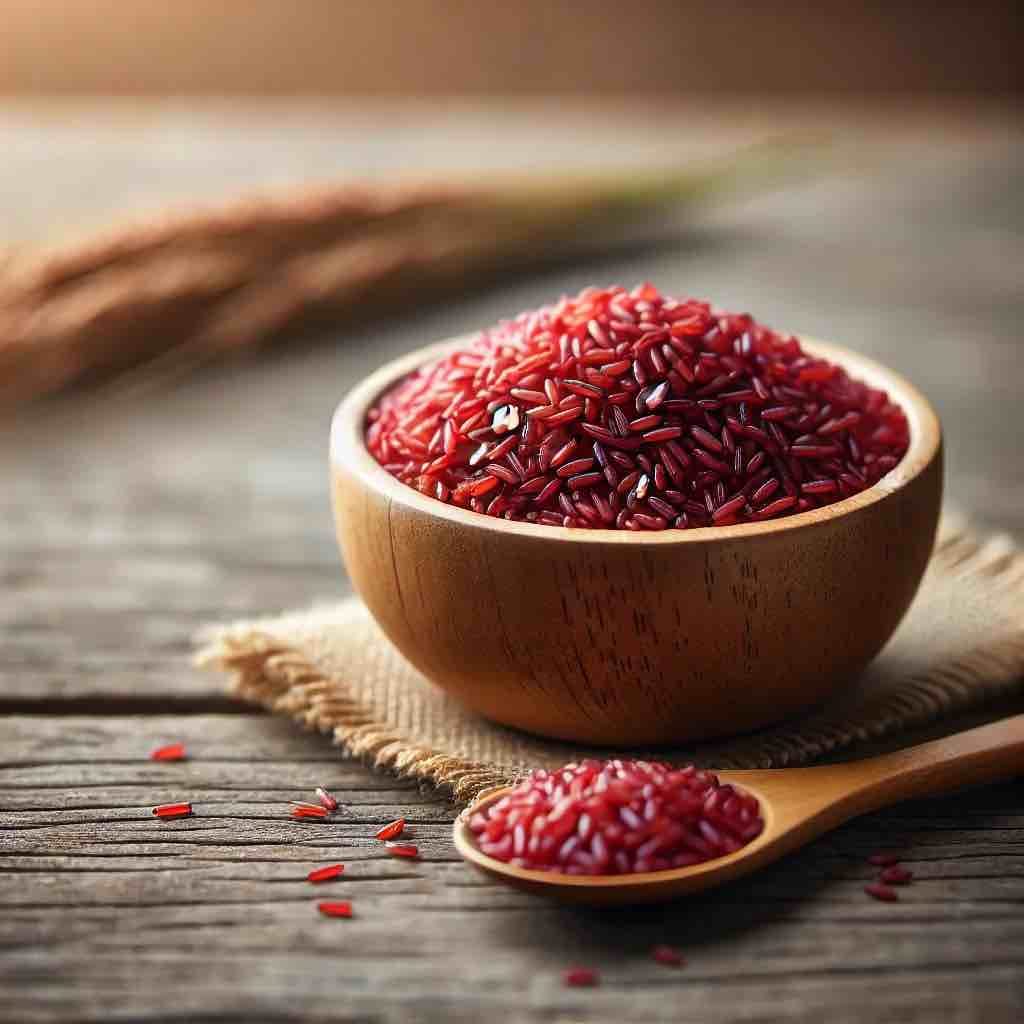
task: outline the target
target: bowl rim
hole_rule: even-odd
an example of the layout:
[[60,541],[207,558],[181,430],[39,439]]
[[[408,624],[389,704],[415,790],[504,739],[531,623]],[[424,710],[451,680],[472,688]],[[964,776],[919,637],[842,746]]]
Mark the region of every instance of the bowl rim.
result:
[[640,531],[608,529],[577,529],[501,519],[454,506],[423,494],[386,472],[369,451],[365,442],[366,415],[372,403],[385,391],[424,364],[472,342],[478,335],[477,331],[424,346],[384,364],[351,389],[338,404],[330,428],[329,459],[333,470],[339,467],[358,478],[366,488],[383,496],[389,503],[474,530],[572,543],[638,544],[647,545],[695,543],[770,535],[818,526],[885,501],[927,470],[941,450],[942,434],[938,416],[924,395],[901,375],[870,358],[833,343],[803,336],[796,336],[807,352],[841,365],[851,375],[885,391],[904,409],[910,429],[910,446],[901,461],[876,483],[863,491],[826,506],[765,522],[701,527],[686,530]]

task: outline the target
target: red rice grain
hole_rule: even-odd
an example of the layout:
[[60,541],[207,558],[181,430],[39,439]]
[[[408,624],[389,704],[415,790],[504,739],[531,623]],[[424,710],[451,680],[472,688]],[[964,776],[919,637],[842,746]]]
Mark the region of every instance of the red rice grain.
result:
[[393,856],[410,859],[418,858],[419,854],[418,846],[405,843],[387,842],[385,845],[388,852]]
[[322,867],[311,871],[307,876],[308,881],[312,883],[318,883],[336,878],[343,874],[345,869],[344,865],[339,863]]
[[675,948],[667,945],[659,945],[654,947],[651,952],[651,957],[656,962],[668,966],[681,966],[685,965],[686,961],[682,954]]
[[418,370],[383,396],[369,412],[366,443],[378,462],[397,478],[435,499],[492,516],[547,525],[638,530],[686,529],[775,519],[833,503],[872,486],[901,460],[909,444],[908,420],[885,393],[850,377],[842,368],[805,353],[796,338],[769,330],[746,314],[725,313],[697,300],[665,297],[648,283],[632,290],[592,288],[484,331],[466,347]]
[[328,815],[328,810],[323,806],[305,803],[297,803],[293,802],[291,814],[295,819],[325,819]]
[[381,827],[375,834],[378,840],[385,841],[394,839],[401,835],[404,830],[406,823],[404,818],[399,818]]
[[875,899],[880,901],[889,902],[895,902],[900,900],[899,894],[893,889],[887,885],[879,883],[873,883],[865,886],[864,891]]
[[330,812],[337,810],[339,805],[337,799],[331,793],[321,786],[316,788],[315,792],[321,805]]
[[154,761],[179,761],[187,758],[187,753],[184,744],[180,742],[176,742],[156,749],[150,753],[149,758]]
[[161,819],[170,819],[190,816],[192,813],[192,807],[191,803],[185,802],[170,804],[157,806],[153,810],[153,814]]
[[600,983],[600,977],[597,971],[589,968],[581,967],[575,967],[569,969],[564,972],[563,977],[564,984],[569,987],[597,987]]
[[680,768],[657,762],[584,760],[553,771],[536,770],[506,796],[471,816],[467,824],[483,854],[522,868],[582,875],[604,875],[659,871],[696,864],[732,853],[758,837],[764,826],[756,799],[692,765]]
[[317,904],[318,911],[325,916],[339,918],[352,918],[352,906],[350,901],[322,901]]

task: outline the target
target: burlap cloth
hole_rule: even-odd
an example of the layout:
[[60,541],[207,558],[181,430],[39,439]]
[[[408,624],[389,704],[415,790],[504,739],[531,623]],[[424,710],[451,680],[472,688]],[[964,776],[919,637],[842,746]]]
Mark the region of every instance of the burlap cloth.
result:
[[[330,734],[345,752],[385,770],[444,789],[461,802],[494,785],[505,784],[532,767],[557,765],[589,753],[582,747],[541,739],[493,724],[473,714],[425,680],[386,640],[359,599],[353,599],[262,620],[242,622],[208,631],[197,660],[230,674],[232,693],[240,699],[290,717],[306,727]],[[892,640],[863,676],[830,703],[796,720],[727,741],[656,752],[661,759],[691,761],[719,768],[768,767],[804,764],[884,737],[916,731],[1024,690],[1024,553],[1005,537],[981,538],[958,520],[947,516],[919,595]]]

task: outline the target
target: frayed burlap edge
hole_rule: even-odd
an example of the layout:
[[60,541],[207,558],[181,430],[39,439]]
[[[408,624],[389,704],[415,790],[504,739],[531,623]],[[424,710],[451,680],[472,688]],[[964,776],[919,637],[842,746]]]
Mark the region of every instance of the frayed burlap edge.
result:
[[195,660],[200,667],[213,666],[232,673],[230,692],[242,700],[292,718],[308,729],[330,735],[345,753],[383,771],[448,791],[457,801],[468,801],[484,790],[510,783],[519,774],[502,766],[489,765],[444,754],[418,744],[376,720],[366,708],[344,693],[345,685],[339,680],[325,678],[302,652],[263,632],[247,630],[243,626],[240,632],[234,626],[215,632]]
[[[449,792],[459,802],[469,801],[485,790],[515,782],[529,766],[513,767],[451,756],[423,745],[380,721],[352,696],[343,680],[325,677],[304,653],[253,623],[240,623],[206,633],[196,664],[223,670],[231,675],[230,691],[241,700],[293,718],[306,728],[330,735],[345,753],[381,770]],[[782,767],[805,764],[861,743],[905,733],[1020,691],[1024,680],[1024,613],[1020,631],[999,644],[972,651],[947,664],[908,678],[890,692],[847,710],[826,710],[791,723],[728,742],[694,747],[693,758],[720,768]],[[947,574],[986,577],[987,584],[1018,596],[1024,609],[1024,554],[1005,536],[981,540],[969,533],[960,521],[946,519],[932,560]]]

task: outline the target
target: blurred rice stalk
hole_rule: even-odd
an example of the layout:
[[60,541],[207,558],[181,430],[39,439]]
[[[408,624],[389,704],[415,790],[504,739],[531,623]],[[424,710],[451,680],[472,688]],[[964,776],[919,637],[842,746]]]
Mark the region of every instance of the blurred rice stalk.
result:
[[503,269],[604,244],[620,229],[665,218],[666,214],[738,189],[761,188],[808,166],[808,140],[783,140],[756,145],[712,164],[649,172],[495,181],[484,184],[422,184],[350,185],[278,197],[253,198],[208,211],[172,215],[27,260],[0,262],[0,410],[10,408],[76,383],[90,383],[130,371],[136,383],[161,383],[210,360],[266,344],[316,323],[365,317],[464,288]]

